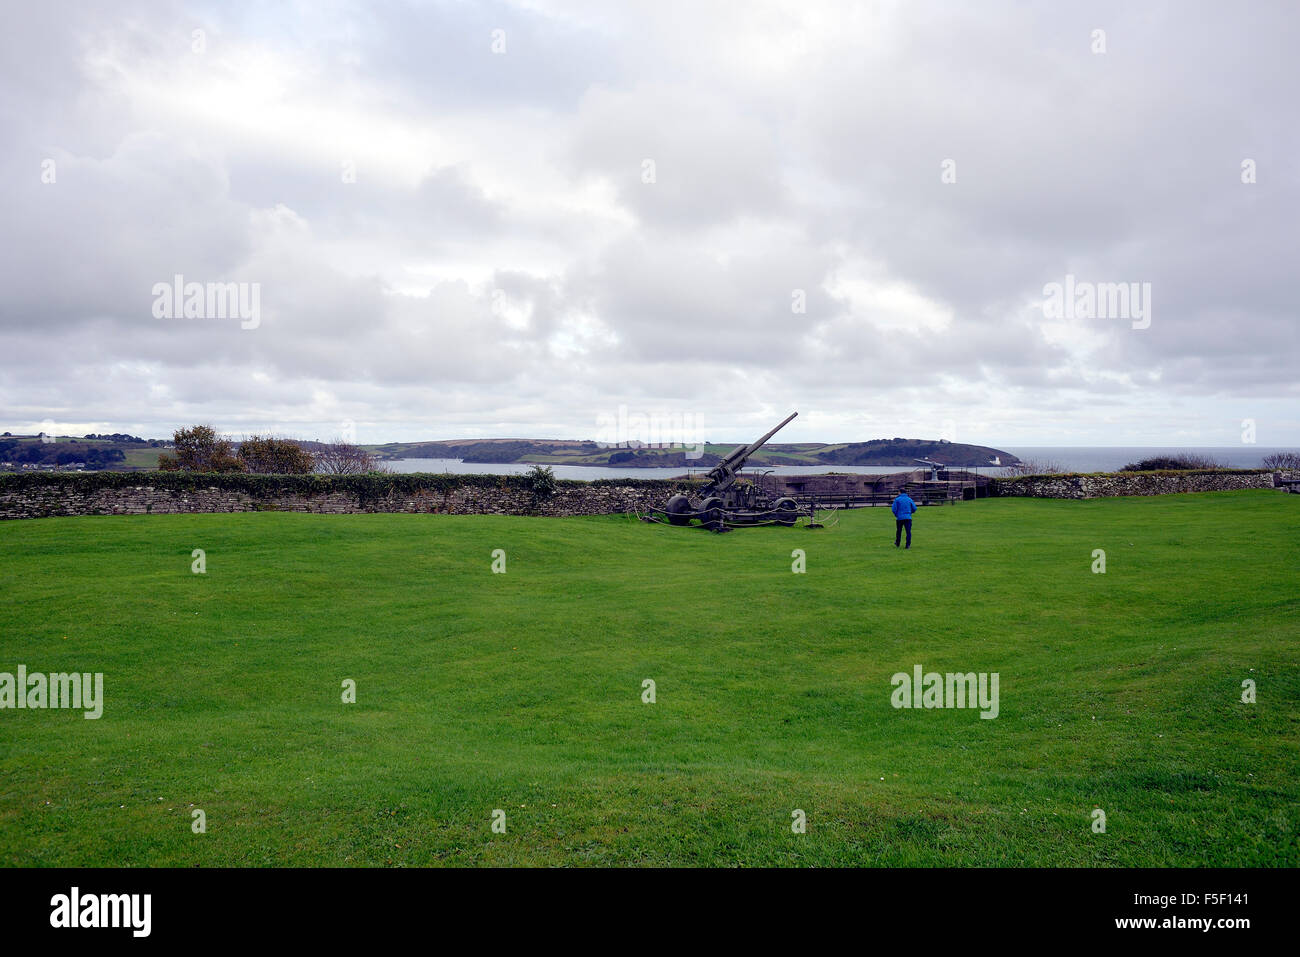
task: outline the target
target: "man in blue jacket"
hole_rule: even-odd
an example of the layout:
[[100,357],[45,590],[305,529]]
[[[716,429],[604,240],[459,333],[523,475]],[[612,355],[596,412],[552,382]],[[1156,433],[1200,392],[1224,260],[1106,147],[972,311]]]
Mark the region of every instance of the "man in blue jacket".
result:
[[892,502],[891,508],[896,520],[896,526],[895,547],[899,546],[903,530],[906,529],[906,548],[910,548],[912,533],[912,516],[917,510],[916,502],[903,490]]

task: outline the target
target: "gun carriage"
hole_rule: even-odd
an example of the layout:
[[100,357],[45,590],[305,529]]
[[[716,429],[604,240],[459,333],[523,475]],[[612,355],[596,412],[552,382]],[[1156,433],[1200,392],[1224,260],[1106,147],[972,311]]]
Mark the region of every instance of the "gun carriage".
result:
[[720,532],[738,526],[776,525],[793,526],[802,515],[814,519],[813,506],[801,506],[791,496],[773,497],[769,491],[752,482],[740,479],[739,474],[749,459],[781,429],[798,415],[796,411],[753,443],[738,447],[714,466],[705,476],[706,482],[699,490],[690,494],[679,493],[669,498],[663,510],[669,524],[686,527],[696,520],[704,527]]

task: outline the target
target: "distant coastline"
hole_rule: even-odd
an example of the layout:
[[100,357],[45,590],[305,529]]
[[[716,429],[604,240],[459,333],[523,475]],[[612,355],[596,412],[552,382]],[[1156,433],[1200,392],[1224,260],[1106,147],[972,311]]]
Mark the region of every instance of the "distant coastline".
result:
[[[768,443],[749,459],[749,470],[775,470],[780,474],[813,474],[834,471],[880,474],[923,467],[916,459],[926,458],[952,467],[977,469],[996,475],[1021,462],[1068,472],[1113,472],[1129,464],[1169,454],[1184,453],[1211,460],[1230,468],[1261,468],[1265,457],[1282,452],[1300,454],[1298,448],[1240,444],[1232,446],[1018,446],[999,448],[954,442],[895,438],[856,443]],[[705,471],[742,443],[706,443],[697,449],[604,447],[593,441],[512,439],[508,438],[396,443],[364,446],[387,467],[399,472],[429,471],[460,473],[518,474],[540,464],[554,468],[558,478],[669,477]],[[15,435],[0,435],[0,473],[39,470],[80,471],[149,471],[157,468],[159,455],[173,447],[170,440],[141,438],[125,434],[73,436]],[[308,448],[320,443],[302,440]]]
[[[1232,468],[1257,468],[1265,455],[1288,451],[1300,451],[1292,447],[1239,446],[1235,447],[1015,447],[1006,451],[1026,462],[1052,463],[1069,472],[1114,472],[1126,464],[1167,453],[1182,451],[1206,454]],[[615,467],[595,465],[551,465],[557,478],[584,480],[607,479],[673,478],[690,472],[701,473],[708,467],[694,462],[685,467],[676,466],[646,467]],[[439,457],[388,460],[385,464],[397,472],[521,474],[533,467],[533,463],[486,463]],[[749,474],[770,469],[777,474],[813,474],[829,472],[852,472],[866,474],[884,474],[922,467],[918,462],[901,465],[847,466],[758,465],[746,469]],[[1007,468],[994,466],[977,466],[979,472],[993,476],[1006,475]]]
[[[742,443],[706,443],[694,448],[610,447],[587,441],[513,439],[455,440],[418,443],[395,443],[370,447],[379,458],[387,462],[411,459],[454,459],[468,464],[578,466],[627,469],[711,467]],[[749,467],[807,466],[817,468],[833,466],[914,467],[923,458],[958,467],[984,467],[1014,465],[1020,460],[1013,453],[990,447],[937,440],[895,438],[853,443],[768,443],[749,458]]]

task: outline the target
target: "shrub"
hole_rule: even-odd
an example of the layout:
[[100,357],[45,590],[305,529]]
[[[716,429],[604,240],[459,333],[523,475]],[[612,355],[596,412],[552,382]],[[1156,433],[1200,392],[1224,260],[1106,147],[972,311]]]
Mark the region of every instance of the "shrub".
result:
[[378,472],[385,473],[389,471],[386,467],[381,466],[376,456],[358,446],[339,440],[320,446],[315,455],[315,468],[324,474],[357,475]]
[[1275,470],[1300,470],[1300,453],[1294,452],[1281,452],[1265,456],[1262,460],[1263,467]]
[[532,493],[533,500],[535,504],[550,498],[554,495],[557,487],[554,472],[550,467],[536,465],[527,472],[524,476]]
[[254,435],[240,442],[238,457],[246,472],[258,474],[303,474],[313,472],[315,464],[315,456],[290,439],[264,438]]
[[166,471],[221,472],[239,472],[244,470],[243,464],[233,452],[229,441],[218,436],[210,425],[197,425],[187,429],[181,429],[174,432],[175,454],[162,453],[159,457],[159,468]]
[[1187,453],[1180,453],[1169,456],[1158,456],[1125,465],[1118,471],[1125,472],[1139,472],[1171,470],[1177,471],[1186,470],[1220,469],[1226,467],[1223,463],[1208,457]]

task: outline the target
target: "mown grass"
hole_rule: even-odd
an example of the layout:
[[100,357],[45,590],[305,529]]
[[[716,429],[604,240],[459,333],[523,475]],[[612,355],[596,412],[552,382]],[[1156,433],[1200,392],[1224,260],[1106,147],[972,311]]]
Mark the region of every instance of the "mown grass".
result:
[[[721,536],[622,519],[276,514],[60,518],[0,524],[0,671],[103,671],[107,704],[98,722],[64,711],[0,711],[0,863],[7,865],[1183,865],[1299,864],[1300,496],[1250,491],[1100,501],[990,500],[921,510],[912,551],[894,550],[888,510],[858,510],[826,530],[759,528]],[[918,663],[927,670],[1000,673],[1000,717],[983,721],[975,710],[894,710],[889,677]],[[207,574],[191,573],[193,548],[206,550]],[[357,681],[357,704],[341,703],[343,679]],[[807,573],[791,573],[794,547],[807,551]],[[1258,703],[1240,701],[1245,678],[1258,682]],[[495,548],[506,550],[506,574],[490,572]],[[192,809],[206,812],[207,833],[192,833]],[[807,813],[807,833],[791,833],[793,810]],[[1106,811],[1106,833],[1091,831],[1093,808]],[[1106,574],[1091,573],[1096,548],[1106,550]],[[491,832],[493,810],[506,812],[506,833]],[[656,703],[642,703],[645,678],[656,681]]]

